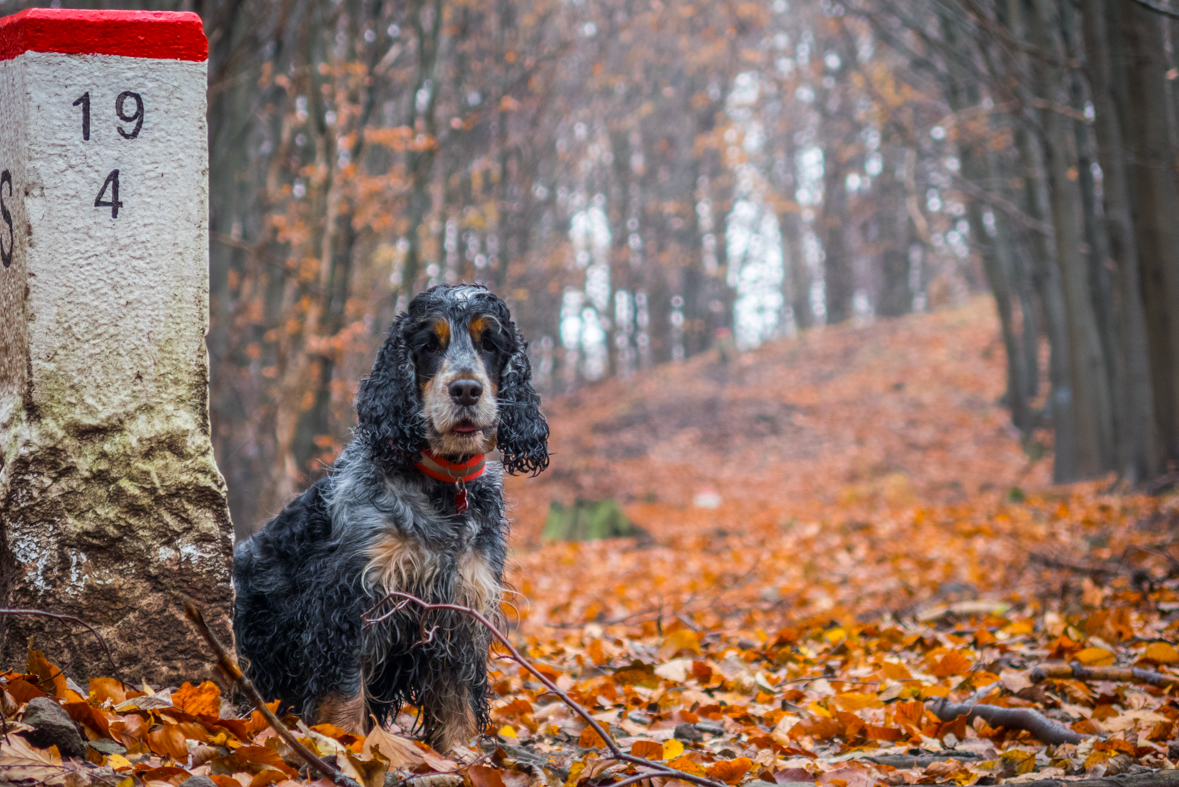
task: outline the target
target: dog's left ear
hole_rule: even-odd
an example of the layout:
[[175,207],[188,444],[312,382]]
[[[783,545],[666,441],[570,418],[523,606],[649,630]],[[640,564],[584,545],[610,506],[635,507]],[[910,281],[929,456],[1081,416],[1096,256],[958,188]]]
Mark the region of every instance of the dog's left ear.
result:
[[426,442],[425,427],[421,412],[420,398],[415,385],[416,374],[404,334],[407,316],[403,314],[395,320],[377,356],[370,376],[361,381],[356,402],[359,424],[358,433],[368,445],[374,457],[387,467],[411,464],[419,460],[421,448]]
[[497,435],[497,441],[505,469],[511,474],[528,473],[535,475],[547,468],[549,461],[547,442],[549,431],[546,419],[540,410],[540,398],[532,386],[530,362],[527,355],[527,345],[522,336],[512,327],[514,337],[513,350],[504,367],[498,394],[500,418]]

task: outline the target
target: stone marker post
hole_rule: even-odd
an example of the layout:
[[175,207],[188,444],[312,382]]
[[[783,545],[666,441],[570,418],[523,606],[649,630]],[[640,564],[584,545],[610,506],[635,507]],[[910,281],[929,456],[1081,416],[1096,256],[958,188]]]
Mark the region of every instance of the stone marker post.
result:
[[[159,684],[204,677],[209,658],[183,617],[180,594],[190,594],[206,607],[215,630],[228,642],[232,537],[224,486],[210,448],[207,397],[208,266],[206,88],[207,44],[199,17],[190,13],[30,9],[0,20],[0,606],[33,608],[76,615],[104,634],[125,677]],[[70,676],[78,680],[111,673],[100,651],[84,628],[41,619],[0,617],[0,670],[22,664],[28,635]]]

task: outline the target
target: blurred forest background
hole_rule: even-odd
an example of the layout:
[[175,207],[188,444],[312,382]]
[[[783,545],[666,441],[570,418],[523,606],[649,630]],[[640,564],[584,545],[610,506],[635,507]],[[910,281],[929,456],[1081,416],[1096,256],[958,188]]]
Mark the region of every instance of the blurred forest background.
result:
[[1173,48],[1179,11],[1158,0],[601,0],[185,0],[146,6],[200,13],[210,42],[209,101],[211,216],[211,402],[214,442],[239,532],[249,532],[332,461],[353,425],[352,397],[390,321],[414,293],[439,282],[482,281],[506,297],[531,345],[538,387],[550,396],[712,351],[724,358],[777,337],[846,321],[860,324],[958,304],[989,290],[997,307],[1007,370],[1005,405],[1031,451],[1035,429],[1052,428],[1056,482],[1116,474],[1133,484],[1159,478],[1179,455],[1179,198],[1176,167],[1179,58]]

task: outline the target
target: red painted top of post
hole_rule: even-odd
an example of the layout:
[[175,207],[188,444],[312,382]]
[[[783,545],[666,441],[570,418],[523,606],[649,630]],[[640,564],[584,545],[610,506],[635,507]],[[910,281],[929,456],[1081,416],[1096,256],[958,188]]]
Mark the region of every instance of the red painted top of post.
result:
[[208,46],[200,16],[189,12],[159,12],[116,10],[97,11],[92,10],[30,8],[0,20],[0,60],[12,59],[27,51],[73,54],[94,54],[170,60],[203,61],[207,59]]

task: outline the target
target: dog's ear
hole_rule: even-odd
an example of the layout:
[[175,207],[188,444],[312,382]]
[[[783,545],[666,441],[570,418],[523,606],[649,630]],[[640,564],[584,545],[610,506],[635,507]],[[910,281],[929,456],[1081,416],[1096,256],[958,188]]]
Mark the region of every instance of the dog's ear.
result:
[[530,362],[527,355],[527,345],[518,331],[511,327],[514,336],[513,349],[503,369],[498,395],[500,420],[497,435],[497,441],[505,469],[512,474],[526,472],[535,475],[547,468],[549,461],[547,441],[549,433],[547,422],[540,409],[540,398],[532,386]]
[[415,366],[409,352],[404,332],[407,316],[403,313],[392,325],[374,363],[371,374],[360,382],[356,403],[359,424],[358,433],[368,445],[374,457],[387,466],[408,465],[419,460],[421,448],[426,443],[425,426],[421,410],[420,396],[416,388]]

